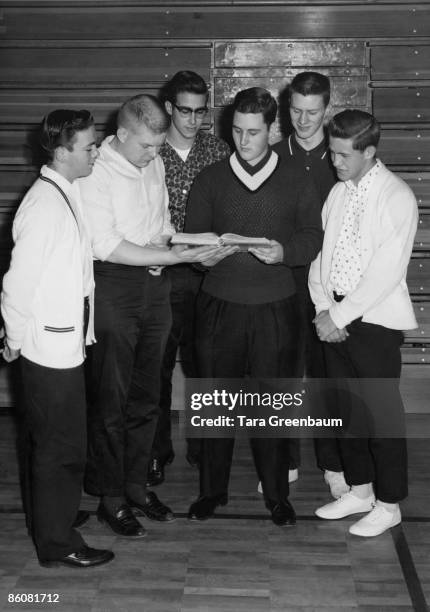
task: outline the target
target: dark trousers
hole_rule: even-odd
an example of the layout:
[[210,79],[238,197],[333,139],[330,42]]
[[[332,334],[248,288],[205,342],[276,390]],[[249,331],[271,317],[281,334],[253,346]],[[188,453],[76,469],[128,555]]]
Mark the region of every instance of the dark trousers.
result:
[[[197,299],[196,342],[200,378],[240,378],[248,376],[254,378],[287,378],[296,376],[297,354],[297,307],[295,295],[284,300],[271,303],[254,305],[238,304],[220,300],[201,291]],[[255,438],[250,441],[254,461],[266,501],[279,501],[288,498],[288,439],[267,439]],[[234,443],[234,438],[218,439],[202,439],[202,452],[200,466],[200,494],[211,497],[227,494]]]
[[[324,343],[329,378],[371,378],[400,379],[401,363],[400,347],[403,341],[402,331],[388,329],[382,326],[363,322],[358,318],[347,327],[349,337],[342,343]],[[376,495],[379,500],[389,503],[396,503],[407,496],[407,459],[406,442],[404,438],[374,438],[357,437],[345,438],[339,440],[346,481],[349,485],[357,485],[374,482]],[[394,387],[394,397],[388,402],[384,402],[384,409],[391,411],[389,417],[399,421],[399,412],[403,412],[403,406],[397,383]],[[340,404],[338,408],[339,413],[345,413],[345,407]]]
[[[318,338],[313,320],[315,316],[315,309],[309,293],[308,282],[309,266],[300,266],[292,270],[297,289],[299,313],[299,345],[298,364],[299,376],[305,376],[309,378],[325,378],[327,374],[323,344]],[[343,470],[341,461],[339,445],[336,439],[330,438],[314,438],[314,444],[318,467],[323,470],[335,471],[339,472]],[[300,439],[291,439],[290,444],[290,467],[296,467],[300,466]],[[326,398],[321,395],[321,402]]]
[[[176,265],[167,270],[171,284],[170,301],[172,313],[172,323],[162,363],[161,373],[160,412],[151,457],[159,459],[163,466],[173,455],[173,449],[171,435],[172,378],[176,360],[177,352],[179,347],[182,370],[185,377],[196,377],[197,373],[194,340],[195,310],[195,300],[200,287],[203,274],[188,265]],[[201,446],[199,440],[190,439],[188,442],[191,447]]]
[[84,544],[82,537],[72,526],[79,508],[86,455],[86,411],[85,388],[83,366],[67,369],[57,369],[41,366],[21,356],[21,371],[22,375],[25,428],[29,442],[26,480],[29,486],[24,488],[27,498],[23,501],[27,512],[27,524],[32,533],[39,558],[46,561],[58,559],[80,549]]
[[96,294],[95,301],[95,331],[97,342],[92,348],[89,357],[89,453],[85,481],[85,490],[92,495],[119,496],[124,495],[126,482],[145,486],[150,455],[158,417],[161,362],[171,322],[168,280],[162,276],[152,276],[146,268],[96,262],[95,267]]

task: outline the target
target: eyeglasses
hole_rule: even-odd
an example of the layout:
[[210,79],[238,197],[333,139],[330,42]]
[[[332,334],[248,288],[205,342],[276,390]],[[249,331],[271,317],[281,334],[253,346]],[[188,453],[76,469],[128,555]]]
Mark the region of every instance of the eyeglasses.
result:
[[183,106],[178,106],[177,104],[173,103],[172,103],[175,108],[177,109],[181,116],[186,117],[190,117],[193,113],[196,117],[200,118],[204,117],[208,111],[208,107],[201,107],[194,109],[189,107]]

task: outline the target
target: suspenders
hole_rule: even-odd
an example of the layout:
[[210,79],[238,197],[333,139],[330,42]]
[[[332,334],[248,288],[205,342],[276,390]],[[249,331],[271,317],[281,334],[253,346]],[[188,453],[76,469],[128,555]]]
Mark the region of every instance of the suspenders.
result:
[[74,211],[71,205],[69,200],[64,192],[55,181],[43,176],[40,173],[39,177],[40,179],[53,185],[60,193],[63,197],[73,216],[75,220],[78,227],[78,232],[79,230],[79,225]]

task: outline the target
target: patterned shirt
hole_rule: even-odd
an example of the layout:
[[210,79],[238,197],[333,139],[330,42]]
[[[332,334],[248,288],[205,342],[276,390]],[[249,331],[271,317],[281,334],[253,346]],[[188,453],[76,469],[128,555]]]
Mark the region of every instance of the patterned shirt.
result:
[[185,163],[180,157],[173,147],[166,141],[160,151],[165,167],[165,178],[169,196],[169,208],[172,222],[177,232],[183,231],[185,214],[189,191],[196,176],[206,167],[229,156],[230,150],[226,142],[208,132],[198,131]]
[[346,295],[354,290],[362,277],[361,258],[361,219],[367,204],[369,190],[373,180],[381,168],[379,161],[374,165],[359,182],[357,186],[351,181],[346,182],[347,196],[343,221],[333,254],[330,276],[331,285],[338,295]]

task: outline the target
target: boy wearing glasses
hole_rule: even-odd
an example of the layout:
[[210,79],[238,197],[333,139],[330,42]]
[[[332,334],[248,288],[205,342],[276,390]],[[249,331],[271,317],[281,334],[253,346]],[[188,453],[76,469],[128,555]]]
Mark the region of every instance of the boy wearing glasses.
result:
[[[208,90],[205,80],[193,71],[179,71],[166,85],[163,92],[165,108],[172,120],[167,132],[166,141],[159,151],[165,165],[165,177],[169,198],[169,208],[172,222],[177,233],[183,231],[185,212],[189,191],[196,176],[206,167],[227,157],[230,153],[228,145],[221,139],[201,128],[208,114]],[[173,321],[162,365],[161,382],[160,413],[148,478],[148,483],[154,485],[160,484],[164,479],[164,466],[172,461],[174,456],[172,445],[170,416],[172,388],[172,377],[178,347],[181,346],[181,358],[183,371],[187,377],[196,376],[193,342],[194,301],[202,279],[202,273],[187,264],[172,267],[168,271],[171,282],[171,302]],[[197,440],[189,440],[187,458],[191,464],[197,463],[199,443]]]

